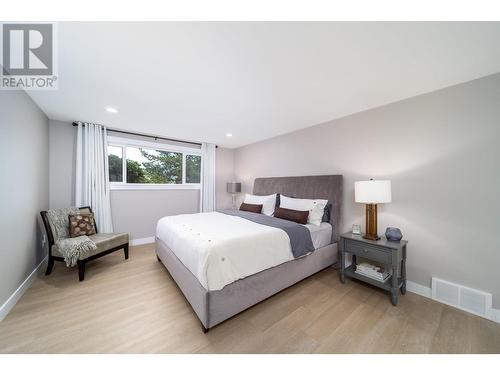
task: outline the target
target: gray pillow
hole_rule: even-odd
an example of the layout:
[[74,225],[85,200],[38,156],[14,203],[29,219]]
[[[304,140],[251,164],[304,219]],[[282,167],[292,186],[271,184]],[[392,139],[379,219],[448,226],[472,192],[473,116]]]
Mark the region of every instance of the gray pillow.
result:
[[322,222],[330,222],[331,218],[331,211],[332,205],[331,203],[327,203],[326,207],[325,205],[324,213],[322,218]]

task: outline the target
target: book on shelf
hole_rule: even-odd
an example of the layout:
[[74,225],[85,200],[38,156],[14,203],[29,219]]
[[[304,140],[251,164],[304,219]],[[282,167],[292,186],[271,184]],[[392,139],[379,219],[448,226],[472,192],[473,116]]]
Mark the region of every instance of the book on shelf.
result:
[[372,279],[383,282],[387,280],[391,275],[389,274],[385,274],[385,275],[381,277],[370,274],[369,274],[356,270],[355,273],[359,274]]
[[374,264],[366,262],[362,262],[356,265],[355,273],[374,279],[378,281],[384,281],[388,279],[391,275],[383,266],[378,266]]

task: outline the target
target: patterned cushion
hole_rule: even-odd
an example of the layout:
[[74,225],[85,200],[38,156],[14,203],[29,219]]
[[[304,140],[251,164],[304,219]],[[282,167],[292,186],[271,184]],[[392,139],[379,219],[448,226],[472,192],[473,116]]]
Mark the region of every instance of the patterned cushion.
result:
[[94,221],[94,217],[92,213],[86,214],[78,213],[80,214],[72,215],[68,215],[69,221],[69,233],[71,238],[85,235],[89,236],[97,233],[96,232]]

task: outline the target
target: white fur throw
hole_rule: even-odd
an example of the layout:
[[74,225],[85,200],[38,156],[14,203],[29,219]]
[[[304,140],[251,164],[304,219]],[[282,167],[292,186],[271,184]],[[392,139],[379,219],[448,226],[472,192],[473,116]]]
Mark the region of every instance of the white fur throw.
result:
[[60,252],[62,253],[65,260],[67,266],[70,267],[74,266],[77,262],[77,261],[81,256],[85,257],[85,255],[97,248],[96,244],[88,237],[84,235],[78,237],[62,239],[56,242]]

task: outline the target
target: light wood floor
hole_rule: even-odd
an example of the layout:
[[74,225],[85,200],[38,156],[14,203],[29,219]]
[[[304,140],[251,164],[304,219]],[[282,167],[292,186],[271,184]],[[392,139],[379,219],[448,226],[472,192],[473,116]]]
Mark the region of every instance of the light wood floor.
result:
[[337,270],[327,269],[278,294],[214,328],[207,334],[203,334],[199,322],[166,270],[156,259],[152,245],[132,247],[129,261],[123,260],[123,252],[117,252],[87,265],[86,280],[79,284],[76,271],[57,263],[51,276],[38,278],[0,325],[0,352],[7,353],[445,353],[500,353],[500,325],[410,293],[402,297],[397,307],[392,306],[387,295],[378,290],[354,281],[339,284]]

